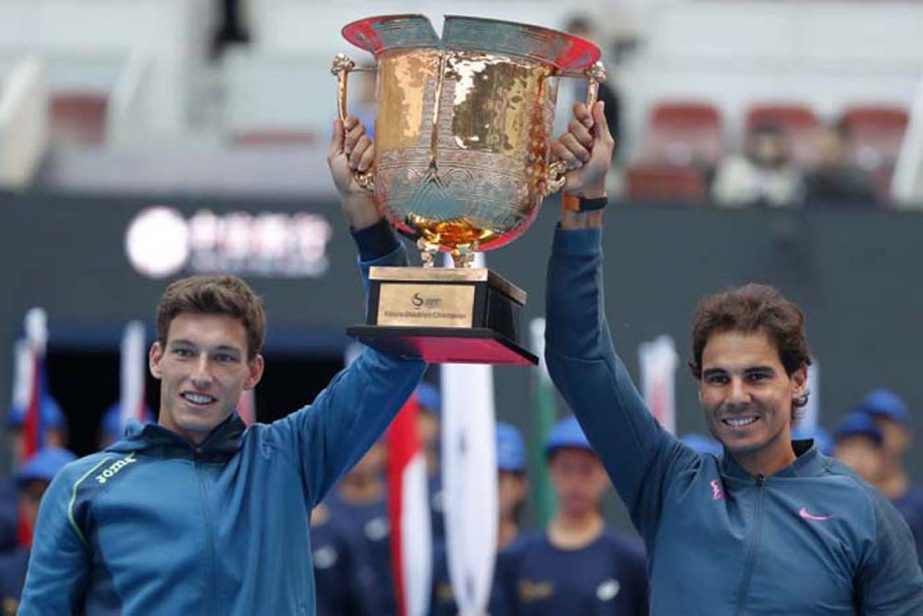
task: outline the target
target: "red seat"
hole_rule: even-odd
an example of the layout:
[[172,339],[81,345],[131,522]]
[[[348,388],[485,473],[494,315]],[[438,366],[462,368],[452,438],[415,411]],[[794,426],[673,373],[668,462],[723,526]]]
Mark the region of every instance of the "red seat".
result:
[[882,167],[890,167],[896,162],[909,120],[909,113],[904,108],[893,106],[883,106],[864,105],[847,107],[842,114],[842,122],[849,131],[856,162],[864,168],[873,171]]
[[656,105],[651,112],[648,127],[641,150],[641,159],[649,163],[664,163],[674,166],[683,166],[692,165],[704,167],[715,166],[722,153],[722,125],[719,111],[711,103],[689,102],[667,102]]
[[817,116],[809,106],[802,104],[768,104],[753,104],[746,113],[745,127],[748,132],[762,125],[773,125],[784,131],[789,137],[792,147],[792,155],[797,165],[804,167],[810,167],[815,161],[816,139],[820,126]]
[[58,92],[52,94],[50,102],[51,114],[51,139],[55,144],[101,145],[106,139],[106,119],[108,104],[108,97],[105,93],[93,92]]
[[707,194],[707,189],[704,173],[692,167],[657,164],[641,164],[629,169],[626,180],[626,196],[629,200],[648,201],[705,201]]
[[317,141],[318,137],[315,133],[309,130],[281,129],[256,129],[237,133],[231,138],[236,146],[280,146],[284,147],[309,145]]

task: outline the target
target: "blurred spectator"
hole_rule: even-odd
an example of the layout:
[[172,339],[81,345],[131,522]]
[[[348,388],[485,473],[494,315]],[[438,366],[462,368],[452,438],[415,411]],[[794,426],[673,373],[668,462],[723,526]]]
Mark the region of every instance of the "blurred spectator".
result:
[[497,584],[504,610],[500,613],[521,614],[647,614],[648,606],[646,561],[640,542],[606,527],[600,508],[600,501],[609,484],[605,469],[573,416],[556,423],[551,432],[545,449],[553,486],[558,502],[558,510],[546,532],[524,536],[516,540],[502,553],[498,562]]
[[723,455],[723,446],[716,439],[697,433],[688,433],[680,438],[682,442],[697,452],[717,456]]
[[[498,551],[503,549],[520,535],[520,521],[527,494],[526,463],[526,452],[524,442],[518,430],[510,424],[498,422],[496,426],[496,445],[498,476]],[[444,546],[437,546],[434,556],[433,581],[433,593],[431,601],[430,616],[455,616],[458,612],[449,575],[447,556]],[[496,583],[492,591],[487,613],[498,614],[500,607],[500,599]]]
[[835,431],[835,445],[834,454],[836,458],[842,462],[872,486],[878,486],[883,474],[885,456],[883,446],[883,436],[873,420],[867,415],[861,412],[853,412],[844,419]]
[[[43,446],[52,447],[64,447],[67,442],[67,425],[65,415],[57,401],[49,395],[45,394],[40,401],[39,412],[41,417],[40,422],[43,433],[39,437],[39,441]],[[8,436],[10,440],[10,446],[15,460],[21,460],[24,445],[23,440],[24,436],[23,429],[27,413],[27,409],[18,406],[10,407],[8,418]]]
[[370,580],[375,574],[359,539],[352,535],[347,525],[331,515],[328,507],[322,503],[312,510],[310,521],[310,534],[316,592],[316,616],[372,616],[376,613],[371,602],[372,597],[361,590],[373,584]]
[[810,204],[841,206],[858,206],[871,207],[875,205],[876,199],[869,179],[865,172],[852,162],[851,134],[845,124],[837,123],[826,127],[818,133],[817,142],[818,165],[806,175],[805,182],[805,201]]
[[[38,452],[18,470],[14,477],[17,490],[18,514],[30,537],[38,515],[39,505],[45,491],[56,474],[68,463],[76,459],[75,455],[65,449],[54,447],[46,447]],[[18,547],[0,557],[0,608],[4,614],[16,614],[25,579],[29,556],[29,545]]]
[[[613,160],[617,162],[621,146],[621,138],[623,133],[621,129],[621,122],[622,108],[620,95],[613,87],[610,81],[599,83],[598,100],[603,101],[605,106],[605,115],[611,135],[615,141]],[[559,89],[558,106],[567,113],[562,115],[569,121],[572,116],[570,111],[574,103],[586,101],[587,93],[587,85],[585,80],[577,80],[570,79],[561,81],[563,88]],[[565,30],[571,34],[589,40],[604,49],[604,42],[600,41],[591,21],[588,17],[581,15],[575,15],[568,20]],[[562,132],[566,130],[566,126],[561,126],[557,132]]]
[[242,5],[243,0],[220,0],[218,16],[218,26],[213,35],[210,52],[213,58],[218,58],[227,45],[249,43],[251,38],[249,31],[245,23],[245,12]]
[[440,460],[440,426],[441,398],[440,391],[433,385],[425,381],[417,387],[415,394],[419,405],[418,422],[418,428],[421,441],[427,460],[428,484],[428,492],[430,500],[432,541],[434,545],[441,544],[444,540],[443,492],[441,483]]
[[[121,403],[117,402],[108,408],[101,421],[98,449],[100,450],[104,449],[124,436],[124,429],[122,425],[122,410]],[[143,411],[141,424],[154,423],[154,418],[150,409],[145,407]]]
[[382,441],[372,446],[362,459],[343,478],[333,494],[324,501],[332,516],[342,522],[350,535],[359,538],[361,549],[368,557],[374,576],[363,579],[363,586],[355,590],[370,597],[375,614],[390,615],[397,613],[390,548],[390,526],[387,508],[387,491],[384,476],[386,449]]
[[765,124],[756,127],[746,136],[744,155],[733,155],[722,160],[718,165],[712,187],[712,197],[718,205],[729,207],[791,207],[800,204],[803,194],[803,180],[801,174],[793,164],[790,141],[786,133],[775,125]]

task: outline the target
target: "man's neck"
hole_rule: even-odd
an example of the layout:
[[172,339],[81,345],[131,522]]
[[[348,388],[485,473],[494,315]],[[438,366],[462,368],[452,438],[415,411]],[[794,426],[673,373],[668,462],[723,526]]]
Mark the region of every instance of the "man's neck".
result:
[[585,547],[594,541],[602,532],[605,525],[601,514],[596,509],[580,515],[571,515],[561,512],[557,513],[549,525],[547,533],[549,540],[553,546],[565,550],[576,550]]
[[742,454],[732,453],[735,462],[749,474],[754,477],[768,477],[773,475],[792,464],[797,458],[789,440],[782,446],[770,449],[764,448],[757,451]]

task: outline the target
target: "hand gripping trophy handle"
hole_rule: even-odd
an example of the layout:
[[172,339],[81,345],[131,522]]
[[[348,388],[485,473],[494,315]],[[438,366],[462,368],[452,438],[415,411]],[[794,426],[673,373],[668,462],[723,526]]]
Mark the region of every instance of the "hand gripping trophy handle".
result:
[[[561,77],[580,78],[586,79],[588,83],[586,104],[590,108],[597,102],[599,83],[606,79],[606,71],[602,62],[598,62],[581,72],[565,72],[560,74]],[[557,192],[563,188],[566,182],[567,164],[560,160],[555,160],[548,165],[545,194],[546,196]]]
[[[344,124],[348,116],[348,78],[350,72],[375,72],[373,68],[357,67],[356,62],[340,52],[334,59],[330,72],[337,77],[338,83],[337,93],[338,99],[338,117]],[[374,178],[371,172],[352,171],[353,176],[358,185],[369,192],[374,192]]]

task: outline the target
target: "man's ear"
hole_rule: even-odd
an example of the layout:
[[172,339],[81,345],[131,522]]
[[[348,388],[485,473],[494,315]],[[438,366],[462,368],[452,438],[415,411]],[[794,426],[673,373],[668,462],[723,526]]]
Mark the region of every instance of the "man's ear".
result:
[[263,355],[259,354],[251,360],[248,361],[248,377],[244,384],[244,389],[249,390],[253,389],[261,379],[265,367]]
[[163,357],[163,349],[159,341],[155,341],[151,346],[149,353],[149,369],[152,375],[155,379],[160,380],[162,375],[160,364]]

